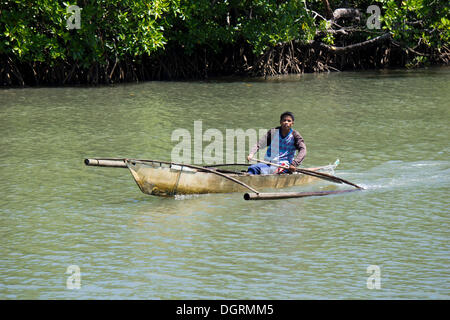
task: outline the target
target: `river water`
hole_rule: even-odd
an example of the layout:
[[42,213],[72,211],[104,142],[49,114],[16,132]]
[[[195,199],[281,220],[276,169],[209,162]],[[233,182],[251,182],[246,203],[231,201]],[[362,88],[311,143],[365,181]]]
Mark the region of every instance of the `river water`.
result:
[[[0,175],[2,182],[0,193],[0,299],[450,299],[449,219],[450,163],[449,158],[450,68],[433,68],[412,71],[401,70],[292,76],[266,80],[236,79],[194,82],[158,82],[102,87],[1,89],[0,94]],[[294,127],[304,136],[308,149],[304,167],[325,165],[341,159],[335,174],[365,187],[366,191],[330,196],[268,201],[244,201],[241,194],[222,194],[172,198],[158,198],[141,193],[127,169],[87,167],[82,163],[85,157],[119,157],[168,160],[176,143],[170,139],[175,129],[194,130],[194,121],[202,121],[202,131],[213,128],[225,133],[226,129],[267,129],[278,124],[279,114],[288,109],[296,115]],[[305,187],[295,187],[286,191],[344,189],[324,181]],[[69,265],[80,269],[80,278],[68,271]]]

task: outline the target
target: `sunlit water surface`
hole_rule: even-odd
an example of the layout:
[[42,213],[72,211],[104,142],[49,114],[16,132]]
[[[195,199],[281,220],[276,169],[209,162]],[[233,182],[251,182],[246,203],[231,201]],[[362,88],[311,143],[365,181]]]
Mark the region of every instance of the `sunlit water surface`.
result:
[[[226,81],[182,82],[159,82],[91,88],[43,88],[0,90],[0,176],[3,184],[0,190],[0,299],[450,299],[449,248],[449,217],[450,165],[449,156],[450,68],[424,70],[321,74],[263,80],[241,79]],[[279,114],[287,109],[295,113],[295,128],[300,131],[309,147],[304,167],[330,164],[339,158],[341,162],[334,174],[366,187],[366,191],[332,196],[270,201],[244,201],[241,193],[165,198],[148,196],[140,192],[127,169],[87,167],[83,164],[84,157],[121,157],[168,160],[176,142],[171,141],[172,131],[181,128],[193,133],[194,121],[202,121],[202,129],[215,128],[224,133],[226,129],[262,129],[277,125]],[[81,289],[68,289],[66,269],[76,264],[81,270]],[[368,289],[367,267],[379,266],[381,289]],[[305,188],[295,187],[287,191],[342,189],[346,186],[320,182]]]

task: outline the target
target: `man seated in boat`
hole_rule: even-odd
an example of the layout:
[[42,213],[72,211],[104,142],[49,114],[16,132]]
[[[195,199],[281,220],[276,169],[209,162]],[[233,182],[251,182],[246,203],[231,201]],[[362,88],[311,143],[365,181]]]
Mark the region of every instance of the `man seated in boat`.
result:
[[[286,173],[293,173],[303,160],[306,154],[306,146],[304,140],[298,131],[292,129],[294,122],[294,115],[290,112],[287,111],[280,115],[280,126],[269,130],[252,148],[247,158],[250,161],[258,150],[268,147],[265,157],[265,161],[288,167],[285,169],[263,163],[251,165],[248,169],[248,174],[263,174]],[[297,150],[298,152],[297,156],[294,155]]]

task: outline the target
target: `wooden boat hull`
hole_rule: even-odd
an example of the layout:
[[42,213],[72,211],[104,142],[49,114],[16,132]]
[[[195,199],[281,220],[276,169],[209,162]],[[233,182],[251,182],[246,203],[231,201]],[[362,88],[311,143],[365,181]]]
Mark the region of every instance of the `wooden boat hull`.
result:
[[[160,196],[169,196],[191,194],[221,193],[246,192],[249,190],[236,183],[218,175],[208,172],[203,172],[183,166],[163,163],[156,161],[141,162],[141,161],[126,160],[125,162],[141,191],[146,194]],[[291,174],[255,175],[228,174],[230,176],[258,190],[270,188],[275,189],[304,185],[319,180],[317,178],[299,173]],[[328,172],[333,170],[337,164],[323,167],[308,169],[323,172]]]

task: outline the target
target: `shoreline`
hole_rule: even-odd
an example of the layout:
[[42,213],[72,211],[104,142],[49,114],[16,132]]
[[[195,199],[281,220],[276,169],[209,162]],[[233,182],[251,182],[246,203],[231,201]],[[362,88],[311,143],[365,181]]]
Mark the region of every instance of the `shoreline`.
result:
[[84,83],[72,84],[60,84],[52,85],[48,84],[34,85],[27,85],[21,86],[17,85],[11,86],[0,86],[0,91],[11,89],[34,89],[57,88],[83,88],[87,89],[92,88],[100,88],[122,86],[143,84],[151,82],[156,82],[161,83],[165,82],[170,83],[184,83],[207,82],[247,82],[252,83],[257,82],[278,81],[282,82],[293,81],[297,81],[306,76],[316,76],[334,74],[347,74],[378,73],[409,72],[450,68],[450,64],[435,64],[428,66],[423,66],[411,68],[405,67],[397,67],[373,69],[361,69],[338,71],[330,71],[314,72],[296,73],[282,74],[267,76],[231,75],[221,75],[204,78],[187,79],[159,80],[141,80],[124,82],[89,84]]
[[[232,77],[261,78],[266,79],[272,76],[354,71],[394,69],[414,69],[423,67],[446,66],[450,64],[450,52],[440,52],[435,48],[424,48],[425,52],[421,55],[406,48],[400,48],[394,45],[390,37],[386,37],[382,42],[370,43],[356,49],[351,45],[344,47],[325,46],[321,43],[302,44],[294,41],[277,45],[258,55],[254,54],[248,46],[235,45],[216,52],[205,47],[199,47],[192,54],[188,54],[178,47],[171,47],[152,56],[145,55],[135,58],[125,57],[114,62],[107,60],[101,64],[97,61],[85,66],[73,61],[61,61],[52,65],[45,62],[19,62],[8,56],[0,56],[4,62],[0,69],[0,87],[36,87],[43,86],[54,87],[79,85],[92,87],[92,86],[151,81],[203,81],[211,79]],[[352,49],[342,51],[343,47]]]

